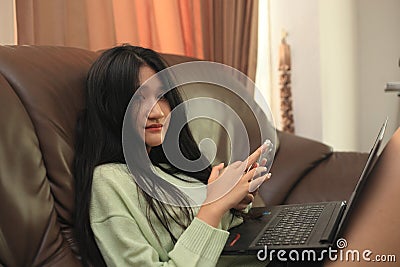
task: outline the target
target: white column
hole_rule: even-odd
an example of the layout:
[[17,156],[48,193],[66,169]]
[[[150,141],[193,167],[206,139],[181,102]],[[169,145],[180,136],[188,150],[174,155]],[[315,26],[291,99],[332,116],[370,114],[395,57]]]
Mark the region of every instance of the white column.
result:
[[320,32],[321,86],[322,120],[322,138],[325,143],[335,146],[335,150],[354,150],[358,148],[357,137],[358,133],[357,111],[358,111],[357,90],[358,85],[357,58],[357,4],[355,0],[320,0],[319,10]]
[[0,5],[0,43],[1,45],[10,44],[16,44],[16,34],[15,11],[15,1],[13,0],[1,0]]
[[[257,63],[256,75],[255,79],[255,83],[258,89],[254,93],[254,98],[263,110],[267,113],[271,112],[275,120],[275,123],[279,123],[279,104],[277,107],[277,103],[273,101],[272,96],[272,91],[274,80],[272,73],[271,51],[270,12],[270,0],[263,0],[259,2],[258,25],[258,40]],[[263,104],[267,102],[270,110],[263,108],[265,108]]]

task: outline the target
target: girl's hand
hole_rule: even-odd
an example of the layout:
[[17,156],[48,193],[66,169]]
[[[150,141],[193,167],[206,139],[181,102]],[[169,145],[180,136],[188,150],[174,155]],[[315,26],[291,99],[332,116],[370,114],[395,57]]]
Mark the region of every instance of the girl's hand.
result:
[[254,193],[249,193],[236,205],[232,208],[238,211],[244,210],[248,205],[254,201],[255,193],[253,192]]
[[235,206],[233,208],[239,211],[243,210],[243,209],[247,208],[248,205],[253,202],[255,197],[258,192],[258,188],[262,185],[262,183],[271,178],[271,173],[269,173],[266,175],[252,180],[249,185],[249,193]]
[[[260,176],[261,173],[266,171],[266,169],[261,169],[257,167],[261,167],[260,166],[257,162],[260,157],[260,156],[265,149],[266,149],[265,145],[262,145],[246,159],[247,163],[246,166],[246,170],[248,171],[255,168],[258,168],[259,171],[256,171],[256,176],[252,178],[255,180],[251,182],[250,185],[249,193],[233,208],[237,210],[242,210],[246,208],[250,203],[254,201],[254,198],[258,191],[258,189],[264,181],[270,178],[271,177],[270,173],[265,180],[261,180],[255,179]],[[262,168],[265,164],[265,162],[261,162],[261,166]]]
[[[250,183],[257,172],[261,172],[263,167],[258,168],[254,168],[248,172],[244,173],[246,166],[246,162],[237,161],[224,169],[222,164],[214,167],[209,178],[207,192],[207,196],[206,200],[200,209],[197,217],[201,219],[212,226],[217,227],[223,215],[229,210],[237,206],[249,193],[249,189]],[[267,175],[260,177],[256,180],[263,182],[266,179]]]
[[266,162],[261,162],[261,164],[257,163],[257,162],[261,155],[267,148],[268,147],[264,144],[263,144],[246,159],[247,164],[246,166],[246,170],[248,171],[251,169],[261,166],[265,166]]

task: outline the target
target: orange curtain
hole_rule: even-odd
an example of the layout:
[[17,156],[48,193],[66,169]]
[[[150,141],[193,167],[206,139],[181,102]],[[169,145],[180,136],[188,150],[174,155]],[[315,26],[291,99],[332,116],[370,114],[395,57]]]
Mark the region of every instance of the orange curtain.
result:
[[54,45],[71,46],[94,50],[104,49],[118,44],[127,43],[151,48],[159,52],[183,55],[219,62],[232,66],[247,74],[254,80],[255,74],[257,43],[257,14],[258,0],[40,0],[34,1],[16,0],[17,24],[18,44]]
[[232,66],[246,74],[254,80],[255,76],[257,56],[257,40],[258,18],[258,0],[204,0],[202,3],[203,22],[204,34],[203,36],[205,59],[222,63]]

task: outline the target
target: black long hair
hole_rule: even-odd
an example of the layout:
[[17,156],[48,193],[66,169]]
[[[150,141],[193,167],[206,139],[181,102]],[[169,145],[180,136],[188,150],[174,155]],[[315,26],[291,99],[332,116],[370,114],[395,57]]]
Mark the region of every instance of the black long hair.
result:
[[[136,90],[140,87],[139,74],[140,68],[146,65],[153,69],[156,73],[166,68],[166,64],[159,54],[149,49],[128,45],[123,45],[106,50],[93,64],[87,77],[85,97],[85,107],[78,119],[75,148],[74,168],[75,188],[75,231],[83,264],[87,266],[105,266],[105,263],[95,242],[89,219],[89,210],[93,173],[96,166],[108,163],[126,163],[122,143],[122,131],[125,113],[129,103]],[[150,218],[150,210],[154,213],[168,232],[175,243],[176,238],[170,230],[168,219],[172,219],[185,229],[193,218],[192,209],[182,204],[183,218],[167,208],[167,205],[150,196],[145,190],[138,186],[138,190],[147,201],[146,216],[154,233],[154,228]],[[188,203],[184,195],[150,171],[140,160],[147,155],[140,154],[141,149],[138,149],[133,164],[135,168],[130,168],[137,182],[139,181],[141,186],[152,188],[169,189],[163,191],[171,197],[179,199],[178,203]],[[193,172],[178,169],[169,162],[161,146],[152,149],[148,156],[152,164],[178,178],[177,173],[183,173],[195,178],[206,185],[212,167],[208,164],[201,171]],[[179,134],[179,148],[185,157],[192,160],[201,158],[201,154],[187,124],[186,123]],[[171,110],[181,103],[182,99],[178,90],[174,89],[163,95],[170,105]],[[184,120],[185,114],[181,115],[177,119]]]

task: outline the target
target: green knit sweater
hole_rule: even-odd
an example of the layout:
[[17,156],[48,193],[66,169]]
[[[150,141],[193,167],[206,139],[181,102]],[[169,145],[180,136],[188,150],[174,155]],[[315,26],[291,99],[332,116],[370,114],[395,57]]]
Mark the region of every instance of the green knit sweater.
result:
[[[197,266],[265,266],[267,262],[259,262],[255,256],[220,256],[229,234],[226,230],[241,223],[241,218],[233,218],[230,213],[226,213],[217,229],[195,217],[186,229],[182,230],[172,219],[168,222],[172,225],[170,229],[178,241],[174,244],[169,234],[153,213],[149,215],[161,244],[161,246],[151,229],[145,214],[146,210],[146,203],[142,195],[138,193],[136,183],[125,164],[107,164],[96,167],[93,177],[90,211],[90,223],[95,236],[96,242],[108,266],[182,266],[186,267]],[[157,168],[157,172],[165,179],[171,182],[185,183],[166,173]],[[193,208],[194,215],[198,213],[198,208]],[[179,208],[170,207],[175,209],[180,214]],[[187,182],[188,186],[194,185]]]

